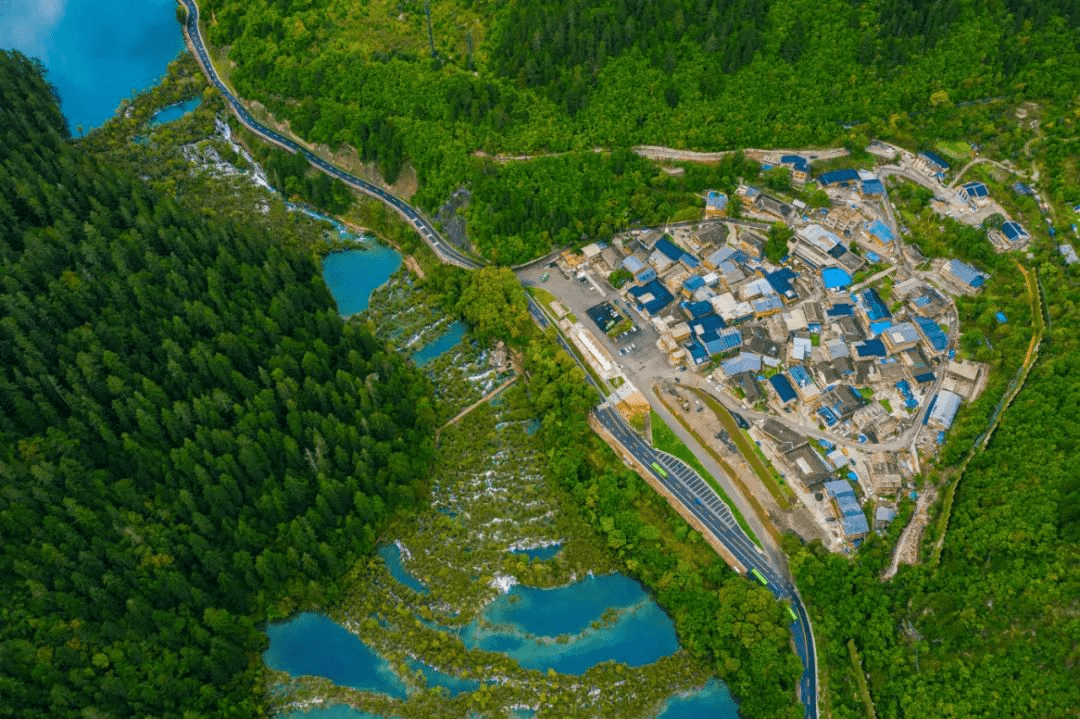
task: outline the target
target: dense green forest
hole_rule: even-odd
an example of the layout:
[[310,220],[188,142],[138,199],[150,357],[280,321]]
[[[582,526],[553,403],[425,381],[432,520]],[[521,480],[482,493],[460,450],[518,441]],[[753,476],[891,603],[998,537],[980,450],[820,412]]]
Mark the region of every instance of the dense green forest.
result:
[[259,652],[266,641],[256,622],[288,613],[298,603],[327,601],[339,576],[374,544],[393,511],[411,508],[424,493],[435,419],[428,383],[360,326],[342,322],[322,281],[316,255],[282,224],[274,236],[229,219],[214,220],[155,190],[114,154],[107,163],[84,144],[73,145],[40,65],[18,54],[0,53],[0,338],[0,585],[4,599],[0,624],[0,715],[21,717],[102,716],[248,716],[262,712]]
[[[1080,3],[1075,0],[942,0],[729,0],[601,0],[437,0],[431,3],[434,57],[429,48],[423,2],[376,0],[360,4],[344,0],[256,1],[206,0],[203,15],[208,41],[228,51],[223,66],[241,97],[259,101],[303,138],[331,146],[350,145],[392,182],[409,162],[420,178],[415,202],[433,212],[460,186],[482,189],[491,177],[506,175],[503,188],[525,187],[542,176],[546,187],[526,203],[468,212],[470,237],[491,259],[518,262],[582,234],[603,239],[603,228],[582,221],[559,223],[561,216],[577,219],[573,168],[590,173],[591,184],[635,195],[653,191],[648,175],[629,188],[616,160],[542,158],[503,167],[482,155],[575,153],[653,143],[701,150],[845,143],[857,148],[869,137],[891,138],[912,145],[943,138],[963,139],[999,149],[999,156],[1020,156],[1022,143],[1013,143],[1015,103],[1031,100],[1042,104],[1047,124],[1072,123],[1080,71]],[[670,197],[629,206],[624,222],[657,222],[656,202],[689,208],[686,198]]]

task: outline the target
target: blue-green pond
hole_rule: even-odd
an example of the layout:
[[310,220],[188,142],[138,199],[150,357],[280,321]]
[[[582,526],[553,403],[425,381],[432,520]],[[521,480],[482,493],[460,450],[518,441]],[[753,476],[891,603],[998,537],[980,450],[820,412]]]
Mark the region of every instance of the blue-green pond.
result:
[[0,49],[15,49],[44,62],[49,82],[57,88],[62,111],[75,135],[80,125],[85,133],[101,125],[113,115],[121,100],[152,86],[164,75],[167,66],[184,47],[182,32],[176,18],[176,0],[110,0],[104,3],[85,0],[0,1]]

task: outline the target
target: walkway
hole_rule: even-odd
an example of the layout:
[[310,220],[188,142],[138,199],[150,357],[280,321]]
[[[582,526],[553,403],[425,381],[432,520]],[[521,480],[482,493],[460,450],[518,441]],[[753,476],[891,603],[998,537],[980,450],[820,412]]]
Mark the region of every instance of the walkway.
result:
[[464,409],[436,430],[436,443],[441,432],[450,426],[456,423],[475,409],[493,398],[518,379],[518,375],[516,375],[494,389],[479,400]]

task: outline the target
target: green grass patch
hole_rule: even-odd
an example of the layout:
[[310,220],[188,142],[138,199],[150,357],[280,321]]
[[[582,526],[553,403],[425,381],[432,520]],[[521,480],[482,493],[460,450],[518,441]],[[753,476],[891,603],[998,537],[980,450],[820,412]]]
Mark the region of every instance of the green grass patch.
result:
[[871,398],[874,394],[874,390],[870,387],[862,387],[857,390],[860,395],[865,399]]
[[887,412],[891,414],[892,412],[891,403],[886,399],[879,399],[880,403]]
[[525,289],[530,294],[548,310],[550,306],[550,302],[558,300],[550,291],[537,287],[529,287]]
[[963,160],[971,159],[973,155],[970,145],[966,142],[961,140],[941,140],[936,143],[935,148],[952,159]]
[[698,473],[730,508],[738,523],[750,539],[760,546],[760,543],[739,510],[712,475],[706,471],[692,451],[677,437],[673,431],[656,412],[650,410],[650,420],[654,447],[678,458],[684,462]]

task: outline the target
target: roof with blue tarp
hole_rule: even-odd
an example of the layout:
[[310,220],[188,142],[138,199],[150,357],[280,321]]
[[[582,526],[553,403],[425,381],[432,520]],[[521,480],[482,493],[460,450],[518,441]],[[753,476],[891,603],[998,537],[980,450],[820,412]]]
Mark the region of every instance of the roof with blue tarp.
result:
[[892,231],[885,223],[880,220],[875,220],[866,227],[867,231],[883,243],[890,243],[896,238]]
[[794,169],[808,174],[810,169],[809,163],[806,159],[798,155],[790,154],[781,156],[780,160],[781,164],[789,165]]
[[999,311],[995,313],[996,321],[1001,324],[1007,323],[1007,316],[1003,312]]
[[816,178],[820,186],[825,186],[838,183],[844,183],[858,181],[859,177],[858,173],[852,169],[842,169],[829,172],[823,173]]
[[874,288],[866,288],[859,294],[859,301],[865,309],[868,318],[870,321],[888,318],[891,314],[877,292]]
[[873,357],[883,357],[887,356],[887,352],[883,342],[879,339],[869,339],[854,346],[856,352],[856,356],[860,358]]
[[797,276],[795,272],[789,268],[784,267],[774,272],[767,273],[764,278],[777,293],[789,299],[797,298],[797,294],[792,286],[792,282]]
[[932,151],[920,152],[920,156],[927,160],[932,164],[938,167],[942,171],[950,169],[950,164],[936,153]]
[[936,351],[944,351],[948,345],[948,340],[947,336],[937,323],[932,320],[921,317],[915,317],[914,321],[925,337],[932,348]]
[[935,373],[931,371],[929,372],[923,373],[915,376],[914,379],[917,383],[922,384],[933,381],[935,378]]
[[1015,242],[1028,236],[1027,231],[1018,223],[1014,221],[1008,221],[1002,224],[1002,232],[1009,241]]
[[649,314],[654,315],[664,309],[674,298],[659,280],[655,279],[642,286],[632,287],[628,292],[638,300],[638,305]]
[[861,181],[861,191],[863,195],[884,195],[885,189],[883,183],[878,179],[870,179]]
[[693,319],[697,319],[709,315],[713,314],[713,308],[710,302],[706,300],[697,302],[683,302],[680,306],[686,310]]
[[783,403],[797,399],[797,395],[789,380],[782,374],[778,373],[769,378],[769,382],[777,393]]
[[988,188],[984,183],[977,181],[973,181],[961,185],[968,198],[979,198],[988,196]]
[[825,288],[830,290],[835,289],[841,289],[850,285],[852,281],[851,275],[844,270],[840,268],[829,267],[822,270],[822,277]]
[[683,253],[680,258],[683,264],[692,269],[696,269],[700,265],[700,261],[694,256],[688,253]]

